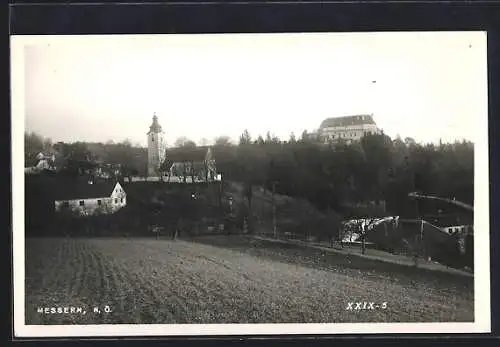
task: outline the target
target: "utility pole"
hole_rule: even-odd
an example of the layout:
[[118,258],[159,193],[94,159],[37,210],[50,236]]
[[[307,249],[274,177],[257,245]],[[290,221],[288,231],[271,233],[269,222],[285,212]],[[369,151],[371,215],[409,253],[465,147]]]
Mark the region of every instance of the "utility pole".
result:
[[[420,216],[419,205],[418,199],[415,199],[415,205],[416,221],[420,220],[420,242],[422,254],[425,260],[425,251],[423,235],[424,229],[424,221],[422,217]],[[417,191],[416,180],[416,174],[414,169],[412,167],[413,185],[413,191]]]
[[366,229],[366,225],[364,221],[362,221],[360,227],[362,239],[362,254],[364,255],[366,251],[366,235],[367,231]]
[[219,182],[218,187],[219,185],[219,192],[218,196],[219,202],[220,211],[222,212],[222,203],[223,189],[223,185],[222,178]]
[[420,221],[420,241],[422,253],[422,255],[424,258],[425,260],[425,250],[423,232],[424,234],[424,221],[422,217],[420,216],[419,205],[418,199],[415,199],[416,218],[418,222],[419,219]]
[[275,194],[275,183],[273,180],[272,185],[272,217],[273,229],[274,237],[277,238],[278,238],[276,225],[276,213]]
[[[222,223],[226,229],[226,225],[223,204],[222,199],[223,191],[223,187],[222,176],[221,179],[218,183],[217,180],[212,180],[212,187],[214,187],[210,190],[215,193],[216,197],[215,197],[218,201],[218,206],[219,204],[217,216],[218,215],[217,221],[218,219],[219,227]],[[210,184],[207,179],[207,185]],[[207,176],[208,178],[208,173]]]
[[[474,207],[465,203],[458,201],[454,199],[450,199],[434,196],[418,194],[417,192],[412,192],[407,195],[411,198],[417,199],[415,200],[418,201],[418,199],[427,199],[441,201],[458,206],[470,212],[474,212]],[[425,247],[423,240],[424,222],[425,221],[421,220],[421,238],[422,248],[424,255],[425,256],[426,256]],[[440,215],[440,211],[438,209],[438,216]]]
[[422,248],[422,254],[424,258],[425,260],[426,258],[426,254],[424,240],[424,221],[425,220],[421,219],[420,234],[420,240]]

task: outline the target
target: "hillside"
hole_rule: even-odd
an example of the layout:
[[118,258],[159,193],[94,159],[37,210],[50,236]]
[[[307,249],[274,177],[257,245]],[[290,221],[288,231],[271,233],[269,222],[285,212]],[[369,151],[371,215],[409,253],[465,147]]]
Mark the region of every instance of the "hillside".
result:
[[[250,214],[248,203],[244,197],[242,184],[235,182],[228,182],[222,185],[218,183],[180,184],[153,182],[135,182],[123,184],[129,198],[127,206],[111,217],[118,225],[132,233],[138,233],[130,226],[149,225],[161,225],[168,229],[182,219],[185,231],[189,234],[197,230],[196,234],[212,230],[220,224],[225,224],[233,232],[242,232],[244,227],[244,220],[254,222],[255,232],[261,234],[272,233],[273,217],[272,193],[259,187],[254,188],[251,208],[253,218],[249,218]],[[277,194],[274,198],[276,209],[276,225],[280,233],[293,234],[299,238],[306,237],[310,234],[330,233],[335,228],[330,228],[327,222],[327,216],[319,211],[307,201]]]
[[[53,216],[53,206],[50,202],[55,178],[30,178],[26,183],[26,206],[27,234],[48,235],[61,233],[103,235],[151,235],[151,226],[161,226],[166,234],[172,233],[175,228],[181,228],[185,234],[200,234],[217,231],[223,223],[225,232],[238,233],[243,231],[275,237],[313,241],[328,242],[337,236],[342,218],[333,211],[322,213],[306,200],[273,193],[261,187],[253,187],[252,202],[250,207],[244,195],[243,184],[236,182],[187,184],[177,183],[143,182],[124,183],[128,204],[114,215],[94,217],[72,222],[62,220],[57,216]],[[425,223],[422,241],[420,235],[420,224],[413,221],[402,221],[396,229],[392,223],[380,223],[368,234],[367,242],[372,243],[378,248],[392,253],[409,254],[417,254],[451,265],[465,261],[459,251],[457,238],[446,233],[429,223]],[[275,218],[273,221],[273,200],[275,208]],[[474,258],[468,253],[468,258]]]
[[276,193],[273,198],[273,193],[262,187],[257,186],[253,187],[251,207],[251,214],[249,210],[248,202],[244,197],[242,183],[230,182],[225,189],[226,195],[234,200],[234,213],[241,218],[247,218],[251,216],[254,224],[254,232],[261,234],[265,234],[274,235],[273,226],[273,199],[275,208],[275,218],[276,228],[279,236],[284,236],[292,238],[311,239],[321,239],[325,240],[336,234],[336,229],[340,224],[340,216],[333,211],[326,213],[319,211],[316,207],[306,200]]

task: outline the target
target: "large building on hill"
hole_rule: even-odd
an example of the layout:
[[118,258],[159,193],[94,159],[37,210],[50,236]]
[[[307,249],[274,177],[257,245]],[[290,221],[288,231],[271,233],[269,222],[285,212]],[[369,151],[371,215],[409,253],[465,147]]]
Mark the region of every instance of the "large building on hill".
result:
[[331,118],[324,119],[318,130],[317,134],[322,142],[328,143],[334,141],[343,140],[347,142],[359,141],[364,135],[380,134],[381,132],[374,120],[372,115],[353,115],[341,117]]
[[148,176],[160,176],[160,167],[163,162],[165,158],[165,144],[164,133],[161,126],[158,121],[158,118],[155,113],[153,116],[153,121],[147,134],[148,140],[148,159],[147,172]]
[[25,168],[25,173],[30,174],[34,173],[38,173],[44,170],[55,171],[56,169],[55,163],[56,159],[56,155],[53,153],[45,153],[42,152],[38,153],[34,162],[35,166],[30,166]]

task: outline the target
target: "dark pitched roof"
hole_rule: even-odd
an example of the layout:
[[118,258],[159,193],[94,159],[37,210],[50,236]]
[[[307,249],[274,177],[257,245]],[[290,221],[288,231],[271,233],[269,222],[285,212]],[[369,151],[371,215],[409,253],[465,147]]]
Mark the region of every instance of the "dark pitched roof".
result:
[[52,196],[56,200],[64,200],[87,199],[109,197],[117,183],[116,181],[104,181],[96,182],[93,184],[88,184],[88,182],[83,180],[59,180],[53,184],[52,190],[53,192]]
[[321,123],[320,128],[321,129],[328,127],[334,127],[354,125],[369,124],[376,124],[371,115],[353,115],[351,116],[340,117],[332,118],[327,118]]
[[190,161],[201,162],[205,160],[208,151],[210,147],[206,146],[202,146],[198,147],[183,147],[171,148],[167,149],[166,154],[166,159],[172,162],[181,162]]

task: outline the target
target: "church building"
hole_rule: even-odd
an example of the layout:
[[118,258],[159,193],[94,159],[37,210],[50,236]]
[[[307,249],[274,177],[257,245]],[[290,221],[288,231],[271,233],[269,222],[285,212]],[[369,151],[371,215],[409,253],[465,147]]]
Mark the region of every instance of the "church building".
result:
[[165,144],[164,133],[161,126],[158,121],[158,118],[155,113],[153,116],[153,121],[147,134],[148,138],[148,163],[147,172],[148,176],[152,177],[160,176],[160,167],[163,162],[165,158],[165,151],[166,147]]
[[217,174],[214,157],[210,147],[192,147],[166,148],[165,135],[158,121],[158,117],[154,114],[152,123],[147,134],[148,138],[148,158],[147,173],[148,177],[158,177],[162,179],[166,176],[167,181],[172,181],[176,179],[182,182],[191,183],[202,181],[216,181],[222,178]]

